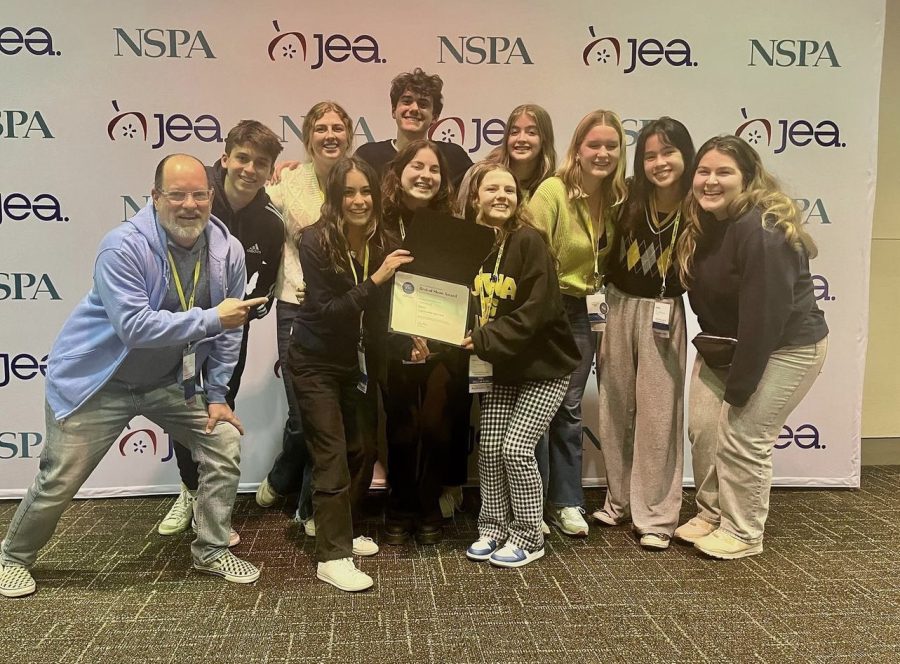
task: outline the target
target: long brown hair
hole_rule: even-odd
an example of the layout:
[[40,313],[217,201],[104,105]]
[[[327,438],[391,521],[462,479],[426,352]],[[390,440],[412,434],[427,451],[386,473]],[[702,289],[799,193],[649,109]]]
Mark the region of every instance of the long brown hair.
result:
[[470,193],[470,203],[475,208],[478,198],[478,192],[483,181],[487,174],[494,171],[500,171],[509,173],[516,184],[517,202],[515,212],[498,230],[496,244],[501,244],[507,236],[526,226],[531,228],[538,232],[550,249],[550,241],[545,231],[535,225],[527,208],[522,202],[522,189],[520,184],[508,167],[501,164],[481,163],[472,175]]
[[[768,230],[780,229],[784,234],[785,240],[796,252],[805,252],[811,259],[817,255],[817,248],[811,236],[802,228],[799,208],[793,200],[782,191],[776,178],[765,169],[758,153],[747,143],[735,135],[720,135],[705,142],[697,152],[695,164],[699,164],[705,154],[714,150],[730,157],[734,160],[742,176],[743,190],[729,205],[728,213],[731,218],[739,217],[756,206],[761,212],[763,227]],[[683,284],[689,285],[692,277],[694,254],[702,232],[701,219],[705,213],[690,190],[686,206],[688,224],[676,247],[679,273]]]
[[387,165],[384,172],[381,187],[384,219],[392,219],[400,214],[406,207],[403,203],[403,192],[400,180],[403,171],[421,149],[429,149],[436,156],[440,169],[441,181],[435,196],[428,201],[427,208],[443,212],[452,213],[452,203],[453,191],[447,162],[435,143],[427,139],[418,139],[406,144]]

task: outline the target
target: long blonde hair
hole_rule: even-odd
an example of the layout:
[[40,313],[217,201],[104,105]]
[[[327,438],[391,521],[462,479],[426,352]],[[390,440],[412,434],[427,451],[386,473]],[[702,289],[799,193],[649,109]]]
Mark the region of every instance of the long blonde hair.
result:
[[[696,155],[695,170],[706,153],[714,150],[733,158],[742,176],[743,189],[729,206],[728,213],[731,218],[738,218],[754,207],[761,211],[763,227],[768,230],[780,229],[784,234],[786,242],[797,252],[804,252],[812,259],[817,255],[817,248],[811,236],[802,228],[800,211],[795,202],[782,191],[776,178],[765,169],[759,155],[748,143],[734,135],[721,135],[710,139],[701,146]],[[702,230],[700,222],[703,212],[691,189],[686,204],[688,225],[678,241],[676,251],[679,273],[683,284],[688,285],[692,277],[694,255]]]
[[565,186],[570,200],[579,199],[585,196],[582,171],[578,157],[578,151],[587,134],[596,126],[610,126],[617,132],[620,145],[620,153],[614,174],[601,182],[601,199],[605,210],[620,204],[625,200],[626,194],[625,174],[626,166],[626,154],[624,130],[621,121],[615,112],[602,109],[598,109],[585,116],[577,125],[566,153],[564,161],[557,174]]

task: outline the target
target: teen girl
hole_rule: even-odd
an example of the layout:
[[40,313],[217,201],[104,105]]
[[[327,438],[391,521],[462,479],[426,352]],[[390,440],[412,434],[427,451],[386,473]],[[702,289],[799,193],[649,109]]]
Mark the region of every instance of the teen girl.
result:
[[318,578],[348,592],[370,588],[373,580],[355,567],[351,555],[375,555],[379,547],[368,537],[353,537],[352,509],[367,490],[371,479],[367,471],[375,457],[374,381],[369,384],[365,349],[382,344],[383,328],[372,315],[382,294],[378,287],[388,281],[398,267],[413,260],[401,249],[385,256],[385,239],[379,216],[380,196],[374,171],[364,161],[349,157],[334,164],[328,177],[321,219],[301,232],[299,257],[306,284],[305,299],[294,320],[288,363],[313,466],[313,505],[317,528],[316,548]]
[[618,116],[611,111],[597,110],[584,117],[576,127],[563,164],[555,176],[547,179],[539,185],[529,204],[536,226],[546,232],[558,261],[557,273],[564,305],[580,354],[579,364],[572,374],[565,397],[549,428],[549,465],[547,517],[564,533],[571,536],[587,537],[588,526],[583,517],[582,464],[582,428],[581,401],[597,348],[597,337],[588,320],[588,309],[599,309],[599,293],[608,255],[613,244],[614,217],[625,196],[625,161],[624,132]]
[[683,398],[686,357],[685,313],[674,253],[678,237],[687,226],[681,205],[691,185],[694,148],[690,135],[682,123],[665,116],[646,125],[638,136],[627,201],[617,225],[619,239],[606,273],[608,316],[598,364],[599,429],[608,486],[604,507],[592,514],[601,524],[616,525],[630,518],[644,548],[667,549],[680,514],[683,465]]
[[479,539],[468,548],[467,555],[472,560],[487,560],[500,567],[520,567],[544,555],[541,525],[543,506],[542,484],[534,452],[537,443],[563,399],[571,371],[577,366],[580,356],[562,304],[554,262],[543,234],[532,226],[525,210],[519,206],[520,190],[511,172],[502,165],[488,165],[478,171],[472,181],[473,201],[477,222],[496,229],[494,251],[486,258],[475,281],[474,292],[478,301],[479,323],[463,344],[481,360],[490,363],[494,386],[481,400],[480,442],[478,463],[482,504],[478,520]]

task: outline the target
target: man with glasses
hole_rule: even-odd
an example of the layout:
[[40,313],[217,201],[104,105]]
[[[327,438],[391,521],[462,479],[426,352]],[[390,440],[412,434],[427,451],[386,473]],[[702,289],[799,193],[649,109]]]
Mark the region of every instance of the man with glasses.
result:
[[[276,134],[260,122],[244,119],[227,133],[224,155],[212,166],[207,167],[207,174],[214,191],[211,211],[243,245],[248,283],[246,290],[248,298],[266,297],[266,303],[250,310],[249,320],[265,317],[269,310],[285,241],[283,220],[266,193],[264,186],[272,174],[276,158],[283,148]],[[160,535],[171,535],[183,532],[191,526],[196,493],[199,486],[199,465],[187,447],[173,438],[173,445],[182,483],[179,496],[158,527]],[[245,364],[249,334],[249,321],[245,326],[237,362],[228,385],[226,402],[233,410]],[[229,548],[240,543],[239,534],[232,528],[229,534]]]
[[243,327],[252,309],[266,303],[266,298],[243,300],[246,278],[243,247],[210,212],[213,196],[203,164],[187,154],[166,156],[157,167],[151,201],[132,218],[119,225],[102,240],[94,265],[93,287],[67,319],[48,356],[45,405],[46,433],[39,473],[13,517],[0,548],[0,596],[15,597],[34,593],[36,584],[28,570],[40,550],[51,538],[64,509],[133,417],[142,415],[190,446],[200,463],[200,484],[196,510],[197,536],[192,545],[193,568],[240,584],[258,580],[260,570],[227,550],[231,512],[238,484],[241,424],[225,401],[228,383],[238,355]]

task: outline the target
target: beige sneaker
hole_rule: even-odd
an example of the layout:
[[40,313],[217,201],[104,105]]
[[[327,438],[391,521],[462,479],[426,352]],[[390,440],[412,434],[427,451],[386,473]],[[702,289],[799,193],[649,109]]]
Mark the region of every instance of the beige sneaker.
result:
[[359,556],[372,556],[377,554],[380,550],[377,544],[370,537],[360,536],[353,539],[352,554]]
[[721,559],[737,559],[762,553],[763,549],[762,542],[748,543],[739,539],[719,528],[707,535],[698,539],[694,543],[694,547],[709,556]]
[[677,528],[674,532],[674,537],[684,542],[693,543],[698,539],[711,533],[716,530],[717,526],[712,524],[697,516],[695,516],[688,521]]
[[351,557],[317,563],[317,578],[347,592],[358,592],[372,587],[374,583],[370,576],[357,569]]
[[0,565],[0,595],[11,598],[26,596],[35,592],[36,588],[36,583],[28,570],[24,567],[16,565]]
[[574,537],[588,537],[589,528],[583,516],[584,510],[579,507],[564,507],[551,509],[547,514],[550,518],[550,522],[566,535]]
[[449,486],[444,488],[439,500],[439,505],[443,518],[451,518],[456,511],[460,511],[463,501],[463,492],[461,486]]
[[640,538],[640,544],[642,548],[653,550],[664,550],[668,548],[670,544],[671,538],[668,534],[662,533],[645,533]]
[[181,491],[170,509],[158,526],[158,533],[165,536],[177,534],[185,531],[191,525],[195,498],[193,493],[182,483],[181,486]]
[[272,506],[281,496],[276,492],[274,490],[269,482],[267,477],[265,477],[260,484],[255,495],[256,503],[261,507],[267,508]]

